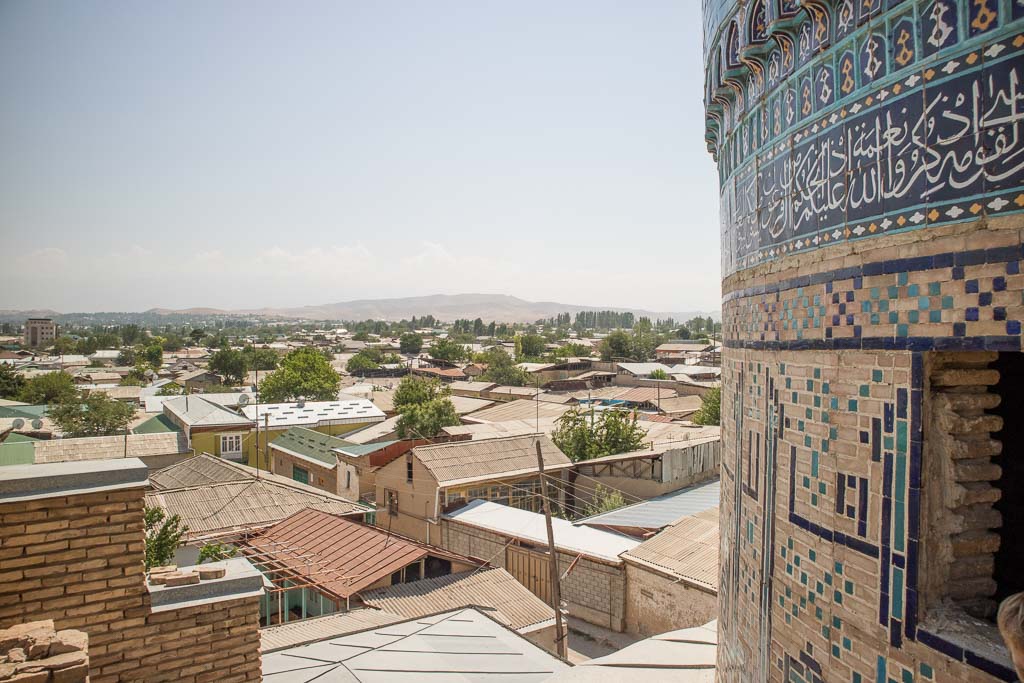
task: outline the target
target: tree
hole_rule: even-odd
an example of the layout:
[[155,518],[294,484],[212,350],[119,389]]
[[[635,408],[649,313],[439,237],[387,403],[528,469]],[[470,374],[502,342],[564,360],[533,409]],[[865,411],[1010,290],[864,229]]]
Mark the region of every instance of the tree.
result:
[[650,373],[648,378],[658,380],[666,380],[671,379],[665,369],[657,368]]
[[720,388],[716,387],[707,391],[702,398],[702,405],[691,417],[692,422],[699,425],[720,425],[720,403],[721,399]]
[[441,432],[444,427],[458,425],[460,421],[452,401],[447,396],[427,401],[423,403],[407,405],[401,412],[396,427],[399,438],[432,438]]
[[552,440],[573,462],[609,455],[639,450],[647,433],[639,426],[636,414],[620,410],[603,410],[596,419],[592,411],[585,412],[578,409],[572,409],[563,414],[558,420],[556,428],[552,435]]
[[429,353],[431,358],[453,362],[461,360],[467,356],[467,352],[465,346],[451,339],[437,339],[429,349]]
[[233,546],[217,542],[211,542],[203,545],[200,549],[197,564],[201,564],[208,561],[215,562],[235,557],[238,552],[238,548]]
[[152,368],[156,369],[160,368],[163,363],[163,349],[162,345],[158,343],[147,345],[143,350],[142,355],[144,361],[149,364]]
[[639,426],[636,412],[629,412],[621,410],[607,410],[602,412],[596,426],[597,441],[602,455],[610,455],[634,451],[640,449],[647,432]]
[[450,389],[435,378],[412,375],[407,375],[400,382],[392,398],[393,405],[396,412],[401,412],[406,406],[419,405],[440,398],[447,398],[450,394]]
[[578,409],[572,409],[563,414],[557,421],[557,425],[552,435],[552,440],[565,455],[574,462],[591,459],[600,455],[600,449],[597,443],[594,425],[594,415],[592,411],[582,411]]
[[124,432],[134,417],[135,412],[130,404],[111,398],[103,391],[90,391],[79,400],[70,400],[50,405],[46,415],[69,437],[105,436]]
[[76,342],[69,335],[62,335],[55,340],[53,344],[53,352],[58,355],[63,355],[70,354],[75,350]]
[[545,341],[543,337],[537,334],[526,334],[516,338],[519,345],[519,354],[516,359],[533,358],[539,358],[543,355],[545,347]]
[[171,396],[183,394],[183,388],[173,382],[161,386],[157,392],[157,395],[162,396]]
[[121,348],[116,361],[118,366],[134,366],[136,363],[136,350],[130,347]]
[[173,515],[168,518],[165,511],[158,507],[144,507],[145,542],[145,567],[147,571],[155,567],[169,565],[173,559],[176,549],[181,545],[182,539],[188,530],[188,526],[183,525],[178,515]]
[[606,336],[602,341],[599,348],[600,354],[602,360],[609,361],[615,358],[626,358],[631,357],[632,345],[630,335],[623,331],[618,330]]
[[5,363],[0,363],[0,398],[7,399],[14,399],[20,395],[24,389],[25,383],[25,378],[10,365]]
[[259,384],[260,398],[265,402],[286,402],[303,398],[314,401],[333,400],[337,398],[341,378],[331,366],[326,356],[315,348],[303,347],[290,352],[282,361],[280,367]]
[[121,327],[119,331],[123,344],[129,346],[133,345],[137,342],[142,340],[143,336],[143,332],[139,326],[134,324],[129,324]]
[[597,484],[595,488],[593,501],[584,506],[584,516],[588,517],[617,509],[626,505],[626,501],[620,491],[602,486],[601,484]]
[[212,371],[224,376],[229,384],[236,385],[240,384],[245,380],[247,369],[245,357],[241,351],[234,349],[224,348],[215,352],[210,358],[208,368]]
[[205,329],[201,328],[196,328],[191,330],[190,335],[189,333],[190,340],[193,346],[198,345],[203,339],[206,335]]
[[247,370],[251,371],[255,370],[260,371],[271,371],[276,369],[278,364],[279,358],[278,354],[272,349],[258,349],[252,346],[246,346],[242,352],[245,357]]
[[368,353],[360,352],[351,357],[346,364],[346,371],[351,374],[358,374],[379,369],[380,365]]
[[20,400],[26,403],[38,405],[77,399],[78,395],[78,390],[72,377],[67,373],[60,371],[38,376],[26,381],[20,395]]
[[508,386],[527,386],[530,382],[530,375],[524,370],[516,366],[511,357],[504,351],[498,348],[491,348],[483,354],[483,362],[487,364],[487,369],[481,376],[482,380]]
[[421,335],[413,332],[409,332],[401,335],[399,342],[400,346],[400,352],[404,354],[408,354],[412,355],[419,354],[423,346],[423,339]]

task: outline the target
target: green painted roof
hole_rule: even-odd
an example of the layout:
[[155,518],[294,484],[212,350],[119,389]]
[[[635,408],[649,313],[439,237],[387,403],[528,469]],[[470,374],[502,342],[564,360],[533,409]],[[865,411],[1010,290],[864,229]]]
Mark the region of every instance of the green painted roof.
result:
[[32,442],[40,441],[40,439],[26,435],[17,433],[12,433],[1,443],[6,444]]
[[181,431],[179,427],[165,415],[161,413],[137,425],[132,431],[136,434],[164,433]]
[[0,445],[0,466],[15,465],[34,464],[34,443],[21,441],[12,443],[9,440]]
[[48,409],[48,405],[20,405],[16,406],[0,406],[0,418],[21,418],[29,420],[45,417]]
[[364,444],[355,444],[347,443],[336,448],[351,456],[359,457],[376,452],[392,444],[397,443],[397,439],[388,441]]
[[331,466],[338,462],[332,451],[333,448],[347,447],[355,445],[343,439],[300,427],[292,427],[272,441],[272,445],[276,446]]

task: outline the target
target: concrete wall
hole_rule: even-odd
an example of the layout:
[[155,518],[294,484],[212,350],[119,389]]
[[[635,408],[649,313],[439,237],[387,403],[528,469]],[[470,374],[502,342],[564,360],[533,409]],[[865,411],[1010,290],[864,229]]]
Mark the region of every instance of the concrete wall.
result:
[[[562,599],[568,606],[569,614],[596,625],[620,632],[625,629],[625,590],[626,586],[625,567],[621,562],[614,565],[583,557],[561,583]],[[451,551],[484,560],[495,566],[507,568],[505,548],[512,538],[475,528],[449,520],[443,520],[442,546]],[[575,553],[559,552],[558,562],[560,574],[565,572],[576,558]]]
[[317,464],[305,458],[300,458],[275,448],[272,441],[270,447],[271,459],[270,468],[273,473],[293,480],[293,468],[297,466],[309,472],[309,485],[334,494],[343,495],[339,489],[338,474],[338,468],[330,468]]
[[717,617],[717,595],[680,581],[675,577],[629,561],[625,563],[626,585],[626,610],[625,625],[626,631],[646,636],[702,625]]

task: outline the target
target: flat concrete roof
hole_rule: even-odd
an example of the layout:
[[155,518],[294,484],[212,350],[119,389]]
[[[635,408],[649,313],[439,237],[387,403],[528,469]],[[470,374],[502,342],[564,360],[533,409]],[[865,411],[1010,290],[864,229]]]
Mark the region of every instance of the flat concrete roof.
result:
[[[200,583],[171,587],[161,584],[148,584],[153,612],[172,610],[259,595],[263,594],[265,586],[269,583],[264,577],[247,559],[239,557],[205,565],[207,567],[213,565],[225,567],[226,572],[223,578],[202,580]],[[179,567],[178,571],[183,572],[198,570],[198,565],[188,567]]]
[[0,471],[0,503],[23,501],[112,490],[146,487],[148,479],[148,468],[139,458],[118,458],[114,459],[7,466]]

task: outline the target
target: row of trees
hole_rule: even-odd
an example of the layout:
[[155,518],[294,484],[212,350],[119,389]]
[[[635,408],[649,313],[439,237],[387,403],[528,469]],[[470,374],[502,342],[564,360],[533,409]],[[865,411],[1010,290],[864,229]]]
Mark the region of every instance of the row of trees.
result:
[[47,416],[67,437],[102,436],[125,433],[135,414],[134,406],[111,398],[104,392],[96,390],[80,391],[69,374],[61,371],[44,374],[27,380],[8,365],[4,364],[0,366],[0,398],[11,399],[34,405],[47,405]]
[[211,357],[208,364],[210,370],[225,377],[232,384],[239,384],[243,383],[249,371],[271,371],[277,368],[279,360],[278,354],[271,349],[263,349],[247,346],[241,349],[223,348],[215,352]]

